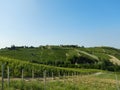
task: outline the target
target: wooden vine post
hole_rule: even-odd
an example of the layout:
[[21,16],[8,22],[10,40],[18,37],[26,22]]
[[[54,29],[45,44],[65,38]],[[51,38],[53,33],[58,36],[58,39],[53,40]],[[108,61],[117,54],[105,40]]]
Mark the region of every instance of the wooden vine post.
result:
[[3,62],[1,67],[2,75],[2,86],[1,90],[4,90],[4,65]]
[[10,85],[10,74],[9,65],[7,68],[7,72],[8,84],[8,89]]
[[46,69],[43,74],[44,76],[44,90],[46,90]]

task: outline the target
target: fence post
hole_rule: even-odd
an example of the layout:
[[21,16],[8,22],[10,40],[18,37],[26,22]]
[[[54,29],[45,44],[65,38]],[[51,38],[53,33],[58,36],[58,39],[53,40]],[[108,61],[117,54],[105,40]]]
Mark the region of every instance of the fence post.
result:
[[66,77],[65,72],[64,74],[64,80]]
[[9,73],[10,75],[9,69],[9,65],[7,68],[8,70],[8,74],[7,72],[8,76],[8,89],[10,85],[10,77]]
[[54,80],[54,76],[52,71],[52,80]]
[[22,82],[24,78],[24,70],[22,68]]
[[46,69],[44,72],[44,90],[46,90]]
[[116,84],[117,90],[119,90],[119,84],[116,72],[115,72]]
[[34,79],[34,70],[32,70],[32,79]]
[[61,75],[59,71],[59,80],[61,77]]
[[22,73],[21,80],[21,90],[25,89],[24,88],[24,69],[22,69]]
[[74,75],[74,73],[72,73],[72,78]]
[[2,69],[1,67],[2,75],[2,89],[0,90],[4,90],[4,64],[2,64]]

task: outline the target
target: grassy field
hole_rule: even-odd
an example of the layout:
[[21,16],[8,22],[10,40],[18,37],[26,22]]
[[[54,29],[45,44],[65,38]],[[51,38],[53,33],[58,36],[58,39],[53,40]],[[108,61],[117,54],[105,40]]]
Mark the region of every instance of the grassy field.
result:
[[103,71],[104,72],[94,73],[96,74],[82,75],[66,76],[58,78],[59,77],[53,78],[55,79],[50,78],[46,78],[46,81],[44,81],[44,78],[37,79],[31,80],[33,79],[29,80],[24,80],[24,81],[17,79],[19,80],[15,80],[13,81],[11,80],[9,89],[8,88],[7,82],[5,82],[5,90],[114,90],[118,90],[119,89],[120,81],[119,83],[120,78],[120,74],[117,73],[118,82],[117,80],[116,82],[116,77],[115,73],[111,72],[107,72]]

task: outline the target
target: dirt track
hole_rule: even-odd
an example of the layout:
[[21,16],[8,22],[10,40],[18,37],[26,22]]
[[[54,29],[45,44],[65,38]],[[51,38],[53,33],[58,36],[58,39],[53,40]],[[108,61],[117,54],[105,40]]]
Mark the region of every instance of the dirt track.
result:
[[120,65],[120,60],[114,56],[110,55],[108,56],[111,57],[110,61],[114,63],[112,64],[115,64]]

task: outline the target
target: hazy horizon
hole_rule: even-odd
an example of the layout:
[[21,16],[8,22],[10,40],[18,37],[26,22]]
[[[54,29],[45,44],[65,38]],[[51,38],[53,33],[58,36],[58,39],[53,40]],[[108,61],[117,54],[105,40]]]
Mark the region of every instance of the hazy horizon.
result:
[[50,45],[62,45],[60,44],[67,45],[76,45],[88,47],[103,46],[108,46],[118,48],[120,48],[120,34],[119,36],[120,30],[120,14],[119,10],[120,10],[119,0],[9,0],[1,0],[0,5],[0,48],[8,47],[12,45],[21,46],[29,46]]

